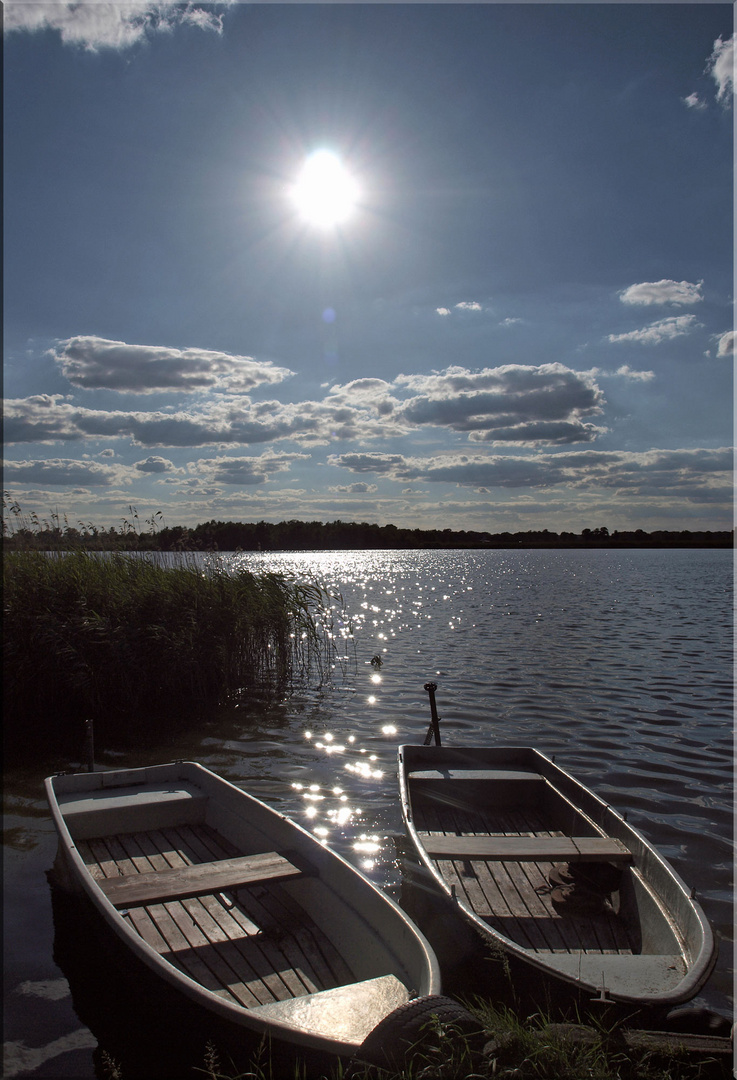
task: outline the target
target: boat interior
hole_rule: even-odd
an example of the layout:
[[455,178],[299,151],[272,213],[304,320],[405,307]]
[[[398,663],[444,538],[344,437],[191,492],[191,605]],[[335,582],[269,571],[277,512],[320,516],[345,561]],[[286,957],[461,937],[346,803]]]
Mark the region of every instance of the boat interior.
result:
[[[214,994],[247,1008],[324,991],[353,982],[356,976],[327,936],[286,889],[279,874],[236,887],[219,887],[202,883],[205,893],[166,899],[173,885],[169,881],[160,897],[130,895],[130,906],[118,908],[135,933],[170,963]],[[102,885],[109,881],[111,888],[156,871],[166,874],[223,860],[237,861],[241,853],[227,838],[208,825],[202,822],[95,837],[77,841],[77,847],[92,876]],[[127,904],[126,896],[110,892],[110,900]],[[162,884],[159,872],[156,885]]]
[[[497,770],[463,768],[455,770],[409,772],[412,820],[420,841],[450,893],[476,916],[477,920],[545,963],[573,975],[589,969],[593,982],[602,982],[601,961],[606,956],[606,982],[618,969],[617,957],[628,958],[627,972],[642,967],[642,978],[651,981],[655,975],[669,985],[677,983],[686,971],[683,943],[642,875],[625,844],[602,835],[590,818],[536,771],[508,763]],[[606,863],[615,870],[616,887],[601,892],[601,902],[592,908],[557,902],[561,895],[553,872],[579,865],[586,868]]]

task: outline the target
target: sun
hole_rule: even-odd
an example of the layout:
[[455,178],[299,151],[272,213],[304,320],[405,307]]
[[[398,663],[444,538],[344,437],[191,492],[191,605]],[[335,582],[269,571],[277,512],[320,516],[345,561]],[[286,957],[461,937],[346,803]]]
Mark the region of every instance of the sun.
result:
[[348,219],[355,210],[358,196],[358,186],[337,155],[328,150],[317,150],[308,157],[290,191],[291,198],[300,216],[311,226],[328,229],[336,227]]

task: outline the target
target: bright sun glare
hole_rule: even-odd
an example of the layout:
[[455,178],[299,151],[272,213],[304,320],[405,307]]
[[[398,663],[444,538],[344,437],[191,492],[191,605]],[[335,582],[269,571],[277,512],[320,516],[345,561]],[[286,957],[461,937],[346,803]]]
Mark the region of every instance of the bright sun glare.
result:
[[335,154],[326,150],[318,150],[308,157],[290,193],[299,214],[311,225],[324,228],[334,227],[347,219],[354,210],[358,193],[357,185]]

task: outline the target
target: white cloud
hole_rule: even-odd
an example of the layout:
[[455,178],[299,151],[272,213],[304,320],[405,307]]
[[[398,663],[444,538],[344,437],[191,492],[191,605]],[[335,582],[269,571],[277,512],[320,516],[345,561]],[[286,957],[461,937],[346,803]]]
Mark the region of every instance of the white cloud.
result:
[[84,389],[107,389],[123,392],[145,394],[164,391],[191,392],[214,390],[243,393],[263,384],[279,383],[292,374],[288,369],[278,367],[267,361],[257,361],[249,357],[198,348],[179,349],[166,346],[135,345],[93,336],[80,335],[61,341],[50,353],[59,365],[64,376],[74,385]]
[[468,433],[469,441],[497,443],[506,442],[519,444],[589,442],[602,431],[584,419],[602,413],[604,398],[591,373],[576,372],[560,364],[540,365],[506,365],[474,372],[457,366],[429,375],[398,376],[394,385],[404,385],[415,394],[402,404],[401,418],[414,425],[434,425]]
[[632,369],[627,365],[624,365],[617,369],[615,375],[637,381],[652,381],[655,377],[654,371],[636,371]]
[[[186,24],[191,25],[203,30],[208,30],[222,35],[222,15],[214,15],[213,11],[198,7],[190,3],[181,14],[181,21]],[[227,4],[233,2],[233,0],[220,0],[220,4]]]
[[200,459],[190,465],[191,469],[196,472],[198,482],[203,479],[205,483],[247,486],[259,485],[266,482],[274,475],[288,470],[293,462],[307,459],[309,455],[294,453],[282,453],[268,452],[259,456],[237,457],[221,457]]
[[734,95],[735,45],[735,34],[725,42],[721,36],[714,42],[714,49],[707,65],[707,71],[712,77],[717,87],[717,101],[726,106],[730,103]]
[[684,103],[690,108],[699,111],[704,111],[707,107],[707,103],[700,98],[695,92],[682,99]]
[[384,380],[377,378],[363,378],[344,384],[337,384],[331,387],[326,401],[331,405],[335,402],[350,404],[373,409],[378,416],[387,417],[394,413],[400,406],[400,401],[390,393],[392,386]]
[[719,337],[717,356],[722,357],[734,356],[735,352],[735,331],[727,331]]
[[644,328],[620,334],[609,334],[607,340],[614,343],[623,342],[632,342],[647,345],[656,345],[663,341],[670,340],[687,334],[700,325],[695,322],[695,315],[690,314],[686,315],[676,316],[655,322]]
[[678,282],[668,279],[663,279],[657,282],[648,282],[631,285],[620,293],[620,300],[624,303],[636,305],[671,304],[680,306],[689,305],[702,301],[703,297],[701,290],[704,282],[693,283],[685,281]]
[[477,301],[461,301],[453,305],[453,309],[446,307],[439,307],[435,309],[437,314],[446,317],[452,315],[452,310],[461,311],[467,311],[478,312],[484,310],[482,304]]
[[168,459],[158,456],[150,456],[146,459],[135,463],[134,468],[140,472],[152,474],[159,474],[172,472],[175,469],[173,463]]
[[169,32],[179,26],[189,25],[218,33],[222,33],[222,17],[193,3],[180,4],[169,0],[129,0],[125,3],[87,2],[78,3],[73,0],[60,0],[50,3],[36,3],[31,0],[12,0],[3,7],[5,32],[54,30],[58,32],[64,44],[78,46],[90,51],[105,49],[125,50],[143,41],[155,33]]
[[334,494],[373,494],[378,490],[376,484],[368,484],[364,482],[357,482],[352,484],[346,485],[329,486],[327,490]]
[[592,369],[592,373],[601,378],[617,378],[628,379],[636,381],[647,382],[651,381],[655,379],[655,372],[648,370],[637,370],[633,369],[628,365],[622,365],[615,370],[604,370],[597,368]]

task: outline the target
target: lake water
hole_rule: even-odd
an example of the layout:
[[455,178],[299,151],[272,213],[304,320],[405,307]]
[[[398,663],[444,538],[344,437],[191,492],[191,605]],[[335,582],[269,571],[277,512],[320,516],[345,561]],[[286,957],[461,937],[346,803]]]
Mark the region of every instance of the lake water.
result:
[[[397,745],[423,740],[430,719],[425,682],[435,681],[444,743],[464,745],[494,741],[539,747],[620,810],[654,842],[696,893],[721,942],[717,969],[697,1002],[731,1015],[733,898],[731,885],[733,805],[732,552],[700,550],[387,551],[219,556],[221,560],[318,579],[334,596],[330,620],[336,664],[331,684],[320,688],[306,682],[281,701],[226,710],[205,726],[173,736],[152,725],[145,745],[96,745],[99,767],[133,766],[181,757],[199,760],[306,825],[398,898],[401,883],[394,839],[403,833],[396,784]],[[48,872],[57,845],[42,790],[43,776],[77,764],[48,758],[39,747],[32,764],[13,765],[5,775],[5,1077],[101,1077],[99,1041],[81,1018],[88,1016],[56,960]]]

